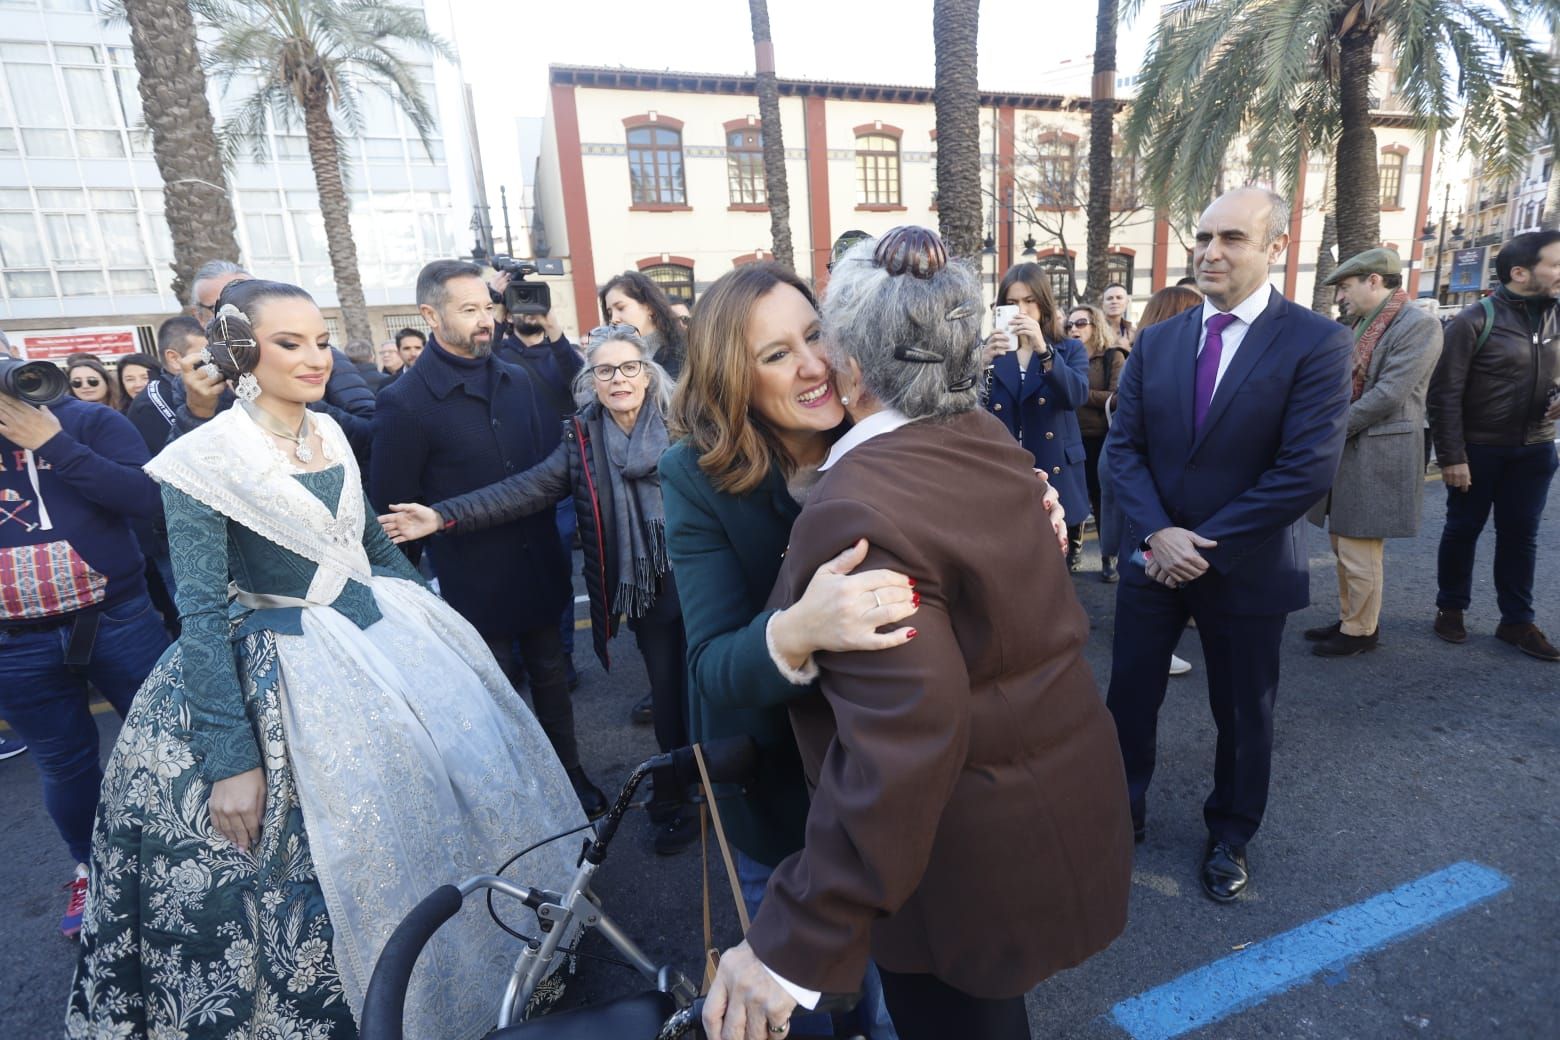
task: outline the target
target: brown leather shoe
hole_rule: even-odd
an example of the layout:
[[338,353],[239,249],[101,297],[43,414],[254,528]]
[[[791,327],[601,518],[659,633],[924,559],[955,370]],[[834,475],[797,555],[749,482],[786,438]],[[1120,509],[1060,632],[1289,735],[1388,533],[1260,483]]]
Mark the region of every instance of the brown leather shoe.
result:
[[1560,650],[1556,649],[1533,622],[1512,624],[1499,624],[1495,633],[1498,638],[1514,646],[1524,653],[1537,659],[1554,662],[1560,660]]
[[1438,609],[1434,625],[1434,631],[1437,636],[1448,642],[1456,644],[1466,643],[1468,636],[1463,620],[1463,614],[1462,610]]

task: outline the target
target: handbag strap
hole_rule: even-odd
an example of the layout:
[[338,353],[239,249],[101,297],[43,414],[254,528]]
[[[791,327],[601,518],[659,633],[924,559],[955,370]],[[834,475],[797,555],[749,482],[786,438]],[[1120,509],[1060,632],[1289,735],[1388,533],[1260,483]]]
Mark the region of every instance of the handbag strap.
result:
[[[733,860],[723,826],[713,786],[710,780],[701,746],[696,743],[692,748],[705,793],[704,805],[708,808],[734,900],[743,936],[750,928],[750,919],[742,895]],[[706,949],[710,941],[708,883],[708,860],[705,856],[705,925]],[[701,839],[704,825],[701,818]]]

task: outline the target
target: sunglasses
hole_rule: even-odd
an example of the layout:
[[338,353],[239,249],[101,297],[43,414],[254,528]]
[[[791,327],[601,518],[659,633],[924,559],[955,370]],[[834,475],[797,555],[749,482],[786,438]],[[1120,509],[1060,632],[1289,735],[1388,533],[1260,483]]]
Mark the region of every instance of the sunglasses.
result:
[[1091,319],[1085,318],[1083,319],[1069,320],[1064,323],[1064,328],[1069,329],[1075,328],[1090,327],[1092,323]]
[[70,385],[74,388],[94,387],[99,387],[103,385],[102,381],[97,378],[75,378],[70,381]]
[[626,378],[632,379],[640,374],[644,367],[644,362],[640,360],[631,360],[615,365],[600,364],[592,367],[593,376],[597,381],[605,383],[612,381],[619,372]]

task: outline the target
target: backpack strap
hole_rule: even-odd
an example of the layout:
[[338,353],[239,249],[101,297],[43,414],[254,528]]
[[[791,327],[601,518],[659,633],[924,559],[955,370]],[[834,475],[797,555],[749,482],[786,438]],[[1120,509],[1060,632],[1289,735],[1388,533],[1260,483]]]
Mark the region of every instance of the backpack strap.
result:
[[1479,303],[1484,315],[1484,323],[1477,336],[1473,353],[1476,354],[1484,347],[1491,335],[1495,318],[1493,300],[1488,296],[1480,298]]

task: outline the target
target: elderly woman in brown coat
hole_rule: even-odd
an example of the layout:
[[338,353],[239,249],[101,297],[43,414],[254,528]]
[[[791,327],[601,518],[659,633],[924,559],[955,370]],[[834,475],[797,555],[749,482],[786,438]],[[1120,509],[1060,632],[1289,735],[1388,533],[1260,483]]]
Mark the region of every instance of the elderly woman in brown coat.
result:
[[[794,602],[819,564],[862,537],[872,546],[869,564],[912,576],[919,599],[914,638],[892,650],[816,654],[817,691],[791,702],[792,721],[812,792],[804,849],[779,864],[745,943],[724,955],[704,1013],[710,1037],[781,1037],[792,1010],[857,986],[870,957],[880,968],[886,1001],[901,1039],[1029,1037],[1023,994],[1056,971],[1075,965],[1107,946],[1124,928],[1133,852],[1124,774],[1112,727],[1082,653],[1089,628],[1060,555],[1041,551],[1012,552],[1011,531],[1043,527],[1047,518],[1030,456],[979,405],[979,287],[972,271],[946,261],[940,240],[924,228],[900,228],[856,245],[834,268],[823,310],[826,343],[854,425],[833,447],[793,532],[772,604]],[[879,606],[863,595],[863,614]]]

